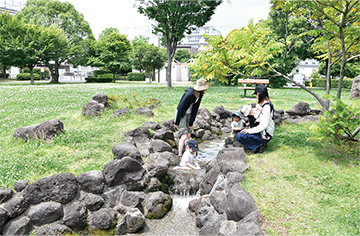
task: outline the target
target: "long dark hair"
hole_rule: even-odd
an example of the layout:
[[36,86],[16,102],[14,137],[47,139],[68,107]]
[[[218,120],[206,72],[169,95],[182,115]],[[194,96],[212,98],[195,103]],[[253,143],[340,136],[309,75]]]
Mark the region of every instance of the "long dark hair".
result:
[[269,100],[267,101],[271,102],[269,98],[268,92],[267,90],[265,91],[261,91],[257,93],[258,95],[258,104],[262,104],[265,100]]

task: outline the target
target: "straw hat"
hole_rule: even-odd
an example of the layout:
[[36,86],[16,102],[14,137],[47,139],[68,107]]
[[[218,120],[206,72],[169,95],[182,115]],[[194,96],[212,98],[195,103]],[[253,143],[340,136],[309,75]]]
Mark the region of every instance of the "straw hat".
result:
[[211,85],[206,79],[202,78],[198,80],[197,81],[197,82],[195,86],[194,85],[194,90],[199,91],[201,91],[209,89],[211,86]]
[[245,115],[243,116],[248,116],[252,108],[251,105],[245,105],[241,108],[241,112]]

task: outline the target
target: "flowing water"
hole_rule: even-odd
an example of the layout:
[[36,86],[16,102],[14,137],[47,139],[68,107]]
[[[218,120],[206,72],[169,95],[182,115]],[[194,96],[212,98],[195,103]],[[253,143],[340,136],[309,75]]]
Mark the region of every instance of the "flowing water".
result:
[[[161,235],[198,235],[200,230],[200,229],[196,227],[196,215],[188,209],[189,202],[200,197],[199,190],[198,193],[194,195],[190,195],[188,192],[184,192],[180,195],[176,194],[172,195],[173,203],[172,209],[161,219],[154,220],[150,220],[146,219],[146,225],[144,230],[136,235],[152,235],[156,236]],[[210,141],[206,141],[199,143],[199,153],[197,158],[202,169],[197,172],[205,173],[204,169],[206,164],[217,156],[218,152],[223,148],[224,140],[224,135],[218,139],[215,139]],[[185,170],[180,170],[181,173]]]

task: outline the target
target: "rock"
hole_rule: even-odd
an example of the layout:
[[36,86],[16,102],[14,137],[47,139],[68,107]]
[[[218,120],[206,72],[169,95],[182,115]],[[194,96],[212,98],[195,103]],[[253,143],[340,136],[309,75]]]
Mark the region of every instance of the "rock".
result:
[[200,183],[204,174],[203,170],[202,169],[198,170],[183,170],[179,169],[181,170],[169,170],[169,175],[172,181],[172,183],[170,187],[170,192],[173,194],[177,194],[184,195],[191,194],[195,195],[198,192]]
[[17,218],[16,219],[16,220],[9,221],[4,227],[2,233],[2,235],[29,235],[32,228],[32,226],[31,222],[29,218],[24,216],[25,217]]
[[97,102],[103,104],[106,108],[109,104],[108,103],[108,96],[103,94],[97,94],[93,96],[92,99],[92,100],[97,101]]
[[94,100],[91,100],[91,101],[87,103],[83,106],[82,113],[85,116],[90,116],[92,117],[97,116],[104,111],[105,107],[104,104],[98,102]]
[[162,126],[167,128],[171,130],[173,132],[175,132],[174,121],[175,123],[174,119],[170,120],[164,121],[161,123]]
[[60,120],[56,119],[45,121],[43,123],[39,124],[37,124],[25,127],[21,127],[16,130],[13,136],[16,138],[20,138],[26,141],[28,141],[29,138],[40,139],[48,140],[55,136],[63,131],[63,124]]
[[196,225],[198,228],[202,228],[211,217],[215,214],[215,210],[210,206],[203,206],[205,207],[201,207],[198,211],[198,213],[196,217]]
[[13,197],[5,203],[3,207],[7,213],[9,217],[13,218],[20,215],[27,210],[30,205],[28,201],[25,198],[21,197]]
[[169,195],[164,193],[160,191],[152,193],[150,193],[146,195],[144,207],[144,214],[146,218],[151,219],[159,219],[165,216],[166,213],[171,209],[172,205],[172,199]]
[[224,214],[219,214],[215,213],[205,224],[200,230],[199,235],[205,235],[203,236],[214,235],[218,235],[220,230],[221,225],[226,219],[226,215]]
[[102,172],[100,171],[92,170],[94,171],[90,171],[82,173],[77,176],[77,181],[79,182],[80,186],[83,191],[92,193],[96,194],[100,194],[103,193],[105,183],[105,179]]
[[349,94],[350,99],[359,98],[360,96],[360,75],[359,75],[355,77],[352,83],[352,86],[350,92],[350,96]]
[[198,138],[202,138],[204,135],[206,130],[204,129],[197,129],[199,130],[195,131],[195,137]]
[[29,183],[29,180],[22,180],[15,182],[14,186],[14,190],[17,192],[21,192]]
[[159,179],[155,177],[151,177],[150,181],[146,190],[146,192],[155,192],[160,190],[162,184],[159,180]]
[[221,132],[225,134],[226,133],[231,133],[232,131],[230,128],[226,127],[222,127],[221,130]]
[[144,126],[155,131],[156,130],[162,129],[161,128],[160,124],[157,123],[152,121],[147,121],[143,123],[142,126]]
[[210,207],[211,205],[212,207],[210,200],[209,195],[204,195],[199,198],[200,199],[195,199],[189,202],[189,207],[188,205],[189,210],[195,212],[196,216],[197,215],[200,209],[206,206]]
[[203,118],[199,118],[195,120],[193,124],[193,130],[196,131],[200,129],[209,130],[211,129],[211,127],[209,123],[204,119]]
[[167,173],[169,165],[169,161],[165,159],[160,156],[156,155],[153,155],[147,160],[145,169],[146,169],[150,176],[160,178],[160,179],[164,177]]
[[30,208],[29,217],[31,221],[33,224],[38,226],[54,222],[62,218],[64,213],[63,212],[63,207],[60,203],[54,202],[46,202],[33,206]]
[[163,128],[159,129],[154,132],[153,139],[168,140],[175,140],[174,132],[169,129],[165,127],[166,128]]
[[150,134],[149,129],[146,127],[139,127],[135,129],[130,131],[125,132],[125,137],[132,137],[137,145],[139,143],[144,143],[149,142]]
[[246,177],[242,174],[238,172],[228,172],[226,175],[226,183],[227,189],[231,189],[231,187],[235,184],[242,182],[246,180]]
[[114,154],[115,159],[121,159],[124,157],[130,157],[132,158],[140,163],[142,163],[142,159],[139,151],[135,146],[129,143],[118,143],[120,144],[116,144],[112,149],[112,153]]
[[226,181],[222,175],[219,175],[209,195],[210,202],[217,212],[221,214],[225,212],[225,199],[226,199],[225,195]]
[[0,208],[0,235],[2,231],[4,227],[4,226],[6,223],[8,219],[8,215],[6,211],[2,208]]
[[122,220],[120,220],[116,228],[116,235],[125,234],[126,232],[129,233],[135,233],[140,231],[144,228],[145,224],[145,218],[143,214],[136,208],[130,208],[128,212],[125,215]]
[[237,224],[237,231],[232,235],[248,235],[261,236],[265,235],[262,231],[258,225],[252,222],[253,223],[249,223]]
[[221,172],[220,173],[220,168],[216,159],[214,159],[208,163],[206,167],[207,169],[205,175],[201,181],[200,186],[201,193],[202,195],[209,194],[212,188],[216,181],[218,176]]
[[302,116],[307,115],[309,114],[311,109],[308,103],[304,102],[299,102],[298,104],[294,105],[290,111],[289,110],[287,111],[286,112],[291,115],[298,115]]
[[140,115],[144,115],[149,117],[153,117],[154,116],[154,112],[149,108],[147,107],[143,107],[145,108],[137,108],[135,111],[136,114]]
[[206,130],[204,136],[203,135],[202,140],[213,140],[214,138],[210,130]]
[[131,182],[136,182],[141,180],[145,172],[145,171],[139,162],[130,157],[123,157],[121,160],[117,159],[110,162],[103,166],[103,173],[105,177],[106,183],[109,186],[114,186]]
[[[231,221],[225,220],[227,221],[223,221],[220,227],[219,231],[219,235],[224,236],[232,235],[236,232],[237,228],[236,227],[236,223],[235,221]],[[246,235],[248,235],[247,233]]]
[[130,208],[137,208],[141,211],[143,211],[143,203],[146,196],[147,195],[143,192],[125,191],[127,190],[125,190],[122,194],[120,199],[120,203],[123,205],[127,206]]
[[105,203],[105,202],[104,198],[98,195],[93,194],[91,193],[87,193],[83,198],[83,200],[82,201],[86,208],[87,209],[91,211],[96,211],[100,209]]
[[0,188],[0,203],[6,202],[6,201],[12,197],[13,193],[12,189],[8,188],[4,189],[6,188]]
[[211,132],[214,134],[221,134],[221,128],[215,126],[211,126]]
[[174,166],[179,165],[180,161],[181,161],[179,157],[175,154],[170,152],[164,151],[166,152],[158,152],[150,154],[150,158],[160,157],[161,158],[165,159],[169,162],[169,166]]
[[226,111],[222,105],[220,105],[216,107],[213,110],[213,112],[219,115],[220,117],[220,119],[224,119],[225,118],[230,117],[230,115],[228,111]]
[[150,148],[150,143],[142,143],[138,144],[137,148],[139,152],[141,157],[144,158],[148,157],[150,155],[150,151],[151,147]]
[[78,230],[82,230],[85,229],[87,223],[86,220],[86,211],[82,204],[78,201],[76,201],[69,205],[64,208],[64,216],[63,220],[65,225],[69,226],[70,228]]
[[68,226],[61,224],[50,224],[52,225],[48,225],[40,227],[36,229],[35,235],[42,235],[47,236],[52,235],[56,236],[57,235],[73,235],[74,233]]
[[126,107],[124,108],[123,108],[119,110],[114,111],[112,114],[114,116],[123,116],[127,114],[131,113],[129,109]]
[[113,227],[115,226],[116,220],[116,213],[113,209],[103,208],[99,210],[91,213],[89,217],[89,225],[90,233],[93,234],[98,230],[108,230]]
[[261,226],[265,221],[264,216],[260,213],[262,212],[256,211],[254,211],[244,217],[241,221],[238,222],[238,224],[251,223],[253,222],[259,226]]
[[227,196],[225,205],[226,209],[227,220],[233,220],[237,222],[244,218],[245,216],[254,211],[258,209],[255,202],[252,196],[244,189],[239,185],[235,184],[236,185],[233,185],[229,191]]
[[105,200],[110,206],[110,207],[114,207],[118,205],[120,203],[120,199],[122,194],[126,189],[126,187],[125,185],[121,185],[113,188],[106,192],[102,195]]
[[77,182],[76,178],[73,174],[69,173],[63,173],[61,174],[56,174],[49,177],[45,177],[37,180],[30,184],[21,192],[25,199],[26,199],[32,204],[37,204],[41,202],[50,201],[55,201],[61,203],[67,203],[71,201],[75,197],[78,192]]
[[172,152],[172,147],[166,142],[162,140],[154,140],[150,142],[150,146],[151,150],[150,152],[154,153],[159,152],[166,152],[164,151]]
[[244,149],[240,148],[227,148],[225,149],[220,150],[216,158],[220,167],[220,171],[225,175],[229,172],[236,172],[243,173],[250,166],[246,164],[246,159]]
[[210,113],[208,109],[206,108],[202,108],[198,109],[197,117],[204,119],[207,123],[210,123],[212,118]]

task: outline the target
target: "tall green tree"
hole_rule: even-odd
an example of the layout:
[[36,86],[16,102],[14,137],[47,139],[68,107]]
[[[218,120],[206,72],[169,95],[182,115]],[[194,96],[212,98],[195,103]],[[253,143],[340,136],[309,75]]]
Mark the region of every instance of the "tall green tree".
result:
[[191,59],[191,53],[186,49],[180,49],[176,50],[174,58],[181,63],[184,63]]
[[141,73],[143,69],[142,60],[145,54],[145,50],[148,45],[148,41],[144,36],[140,35],[139,36],[135,36],[135,38],[131,41],[132,45],[132,49],[133,49],[131,57],[131,62],[134,68],[140,71],[140,73]]
[[66,36],[66,39],[70,45],[71,49],[71,54],[62,54],[68,56],[64,58],[59,57],[59,60],[55,60],[55,68],[51,69],[52,78],[52,82],[58,82],[58,69],[61,62],[66,61],[74,66],[81,65],[85,65],[87,61],[87,51],[91,42],[94,38],[90,27],[87,21],[84,20],[84,16],[77,11],[72,4],[65,2],[61,2],[57,0],[28,0],[25,8],[15,15],[20,18],[26,23],[34,24],[46,27],[53,25],[60,29],[62,29]]
[[183,38],[185,33],[191,34],[191,31],[206,24],[211,18],[217,6],[221,4],[223,0],[200,0],[196,1],[182,0],[136,0],[139,13],[143,14],[156,23],[153,26],[153,34],[161,36],[161,43],[166,46],[167,52],[167,63],[168,63],[166,75],[167,83],[167,88],[171,88],[171,75],[172,61],[179,41]]
[[103,36],[97,42],[93,43],[93,47],[94,55],[88,59],[88,65],[96,67],[103,67],[113,73],[113,82],[117,81],[116,80],[116,73],[121,70],[127,70],[131,64],[130,59],[131,50],[132,50],[130,41],[126,37],[126,35],[121,34],[117,32],[113,32]]

